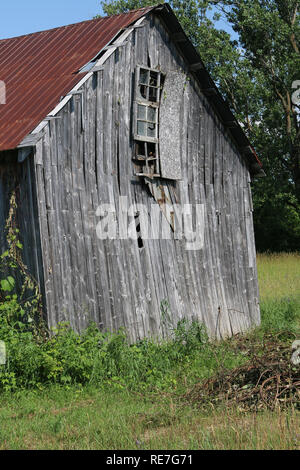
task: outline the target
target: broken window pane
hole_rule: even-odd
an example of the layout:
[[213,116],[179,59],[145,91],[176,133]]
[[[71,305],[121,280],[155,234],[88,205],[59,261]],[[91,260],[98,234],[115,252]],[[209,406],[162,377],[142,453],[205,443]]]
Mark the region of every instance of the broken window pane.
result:
[[145,98],[143,99],[148,99],[148,87],[143,85],[140,86],[140,91],[141,97]]
[[148,157],[156,157],[156,144],[152,143],[148,143],[147,145],[147,149]]
[[136,144],[136,156],[145,156],[146,154],[146,144],[145,142],[137,141]]
[[141,68],[140,71],[139,83],[147,85],[149,84],[149,71]]
[[158,73],[153,71],[151,71],[150,74],[150,83],[149,81],[150,86],[154,86],[157,87],[158,85]]
[[155,139],[156,135],[156,125],[155,123],[151,124],[148,123],[148,128],[147,133],[148,137],[154,137]]
[[158,89],[156,88],[149,87],[149,101],[157,102],[158,100]]

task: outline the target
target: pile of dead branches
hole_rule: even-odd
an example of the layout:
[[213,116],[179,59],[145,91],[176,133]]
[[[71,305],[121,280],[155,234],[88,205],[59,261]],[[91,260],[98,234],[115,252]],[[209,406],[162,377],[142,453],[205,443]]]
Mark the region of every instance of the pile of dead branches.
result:
[[296,366],[291,363],[291,349],[288,344],[273,336],[269,335],[259,347],[245,343],[245,338],[238,338],[233,345],[236,349],[246,355],[250,359],[244,365],[232,370],[225,370],[221,368],[216,375],[201,383],[194,386],[184,397],[189,402],[197,405],[214,404],[224,402],[228,405],[235,405],[244,410],[273,409],[277,406],[286,406],[292,404],[300,409],[300,365]]

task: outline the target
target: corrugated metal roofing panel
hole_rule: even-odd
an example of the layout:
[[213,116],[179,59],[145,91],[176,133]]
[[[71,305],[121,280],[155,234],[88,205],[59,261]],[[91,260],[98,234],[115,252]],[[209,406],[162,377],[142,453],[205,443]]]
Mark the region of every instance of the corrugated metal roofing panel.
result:
[[0,104],[0,151],[16,148],[26,135],[34,129],[43,119],[59,102],[61,97],[66,95],[82,78],[86,74],[82,73],[78,74],[78,70],[95,57],[101,49],[105,46],[122,30],[153,9],[153,6],[118,15],[86,21],[71,25],[9,39],[0,40],[0,80],[4,82],[6,87],[6,104]]

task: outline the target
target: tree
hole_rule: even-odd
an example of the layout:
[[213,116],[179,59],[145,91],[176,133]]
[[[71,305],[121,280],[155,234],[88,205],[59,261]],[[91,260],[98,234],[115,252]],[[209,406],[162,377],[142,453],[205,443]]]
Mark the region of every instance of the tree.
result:
[[[244,60],[248,61],[249,67],[254,73],[254,87],[249,97],[251,109],[248,127],[246,131],[261,157],[268,177],[254,184],[254,215],[257,246],[261,249],[283,250],[300,248],[300,136],[299,101],[295,92],[295,86],[300,88],[300,53],[299,49],[300,33],[299,0],[228,0],[218,2],[218,8],[237,33],[242,47]],[[232,94],[240,96],[240,91],[237,87]]]

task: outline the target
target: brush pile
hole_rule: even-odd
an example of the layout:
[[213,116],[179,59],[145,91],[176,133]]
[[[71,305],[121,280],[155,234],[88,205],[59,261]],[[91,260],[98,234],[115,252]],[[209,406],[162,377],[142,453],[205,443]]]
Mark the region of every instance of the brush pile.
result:
[[300,409],[300,365],[293,365],[291,361],[292,350],[286,337],[284,342],[279,336],[267,335],[259,346],[242,337],[236,337],[233,342],[233,347],[241,353],[246,355],[250,359],[244,365],[232,370],[225,370],[220,367],[219,372],[204,382],[196,385],[185,396],[188,402],[201,406],[209,403],[213,405],[222,402],[229,406],[234,405],[243,410],[273,409],[277,406],[285,406],[293,404],[296,408]]

